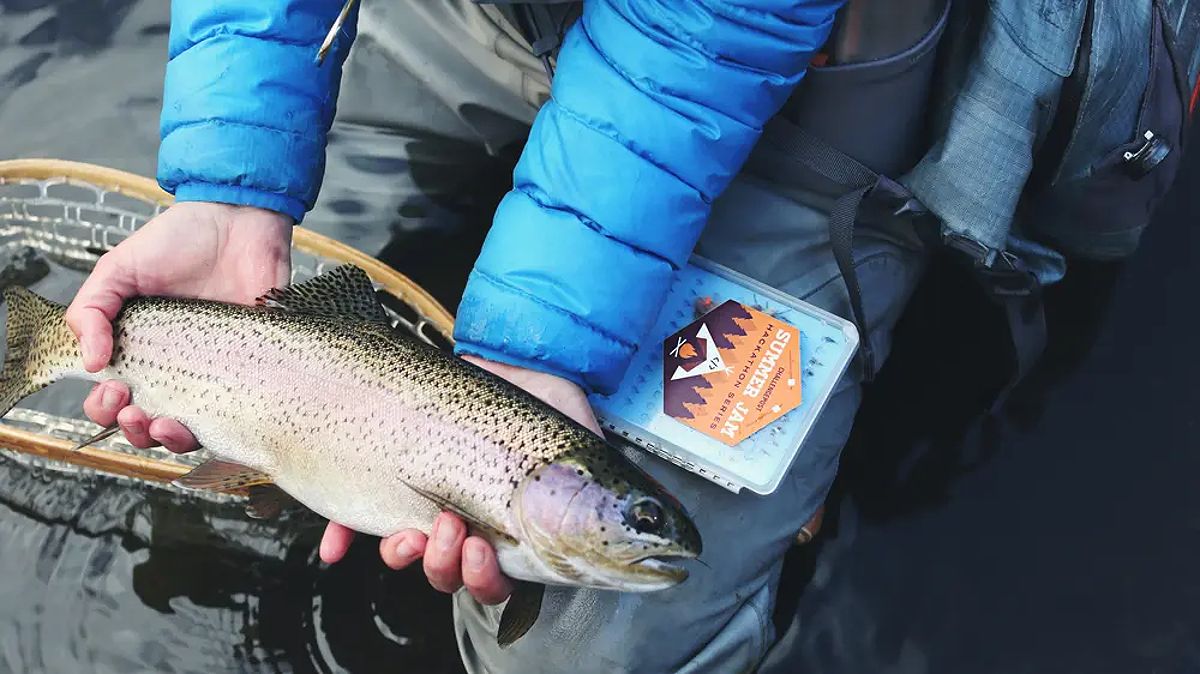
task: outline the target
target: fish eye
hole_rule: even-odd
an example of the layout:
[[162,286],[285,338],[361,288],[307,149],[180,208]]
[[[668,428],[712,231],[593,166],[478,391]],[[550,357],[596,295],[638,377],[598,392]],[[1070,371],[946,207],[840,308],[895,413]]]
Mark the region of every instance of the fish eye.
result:
[[631,526],[640,533],[654,533],[660,530],[663,524],[664,516],[662,506],[655,500],[651,498],[643,498],[633,504],[628,514]]

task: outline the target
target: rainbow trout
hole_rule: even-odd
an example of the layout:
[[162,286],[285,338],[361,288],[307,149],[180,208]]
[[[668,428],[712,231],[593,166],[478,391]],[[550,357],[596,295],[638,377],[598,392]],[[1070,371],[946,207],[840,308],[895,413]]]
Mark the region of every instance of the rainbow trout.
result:
[[213,458],[176,481],[184,487],[249,492],[249,513],[273,516],[283,493],[324,517],[365,533],[384,537],[410,527],[429,533],[433,519],[443,508],[461,514],[473,533],[491,541],[504,574],[520,581],[502,616],[498,638],[505,646],[521,636],[535,621],[545,583],[638,592],[670,588],[688,577],[678,560],[699,556],[701,536],[681,505],[650,477],[601,438],[528,393],[474,365],[391,328],[365,272],[347,264],[301,284],[268,293],[254,307],[199,300],[146,297],[127,302],[114,324],[114,351],[109,367],[96,374],[85,373],[76,340],[62,319],[64,308],[20,287],[7,290],[7,352],[0,378],[0,402],[5,413],[24,397],[60,379],[119,380],[131,388],[135,402],[152,416],[176,418],[187,426]]

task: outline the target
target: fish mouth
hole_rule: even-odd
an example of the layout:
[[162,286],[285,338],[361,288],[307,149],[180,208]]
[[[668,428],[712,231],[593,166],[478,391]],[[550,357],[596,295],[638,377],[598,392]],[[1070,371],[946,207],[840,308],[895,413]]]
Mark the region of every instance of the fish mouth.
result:
[[686,559],[694,559],[698,555],[687,552],[681,552],[673,554],[658,554],[644,557],[631,562],[630,566],[638,571],[639,575],[646,579],[663,582],[665,586],[675,585],[689,578],[689,571],[677,562]]

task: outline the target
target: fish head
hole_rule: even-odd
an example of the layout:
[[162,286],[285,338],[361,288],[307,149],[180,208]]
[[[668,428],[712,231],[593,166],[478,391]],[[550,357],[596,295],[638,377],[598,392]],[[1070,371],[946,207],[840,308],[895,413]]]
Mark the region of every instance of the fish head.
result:
[[698,557],[703,549],[699,531],[681,503],[653,478],[624,457],[619,451],[598,438],[586,441],[530,473],[518,487],[513,505],[518,529],[539,560],[566,584],[629,591],[653,591],[671,587],[686,579],[689,571],[675,562]]

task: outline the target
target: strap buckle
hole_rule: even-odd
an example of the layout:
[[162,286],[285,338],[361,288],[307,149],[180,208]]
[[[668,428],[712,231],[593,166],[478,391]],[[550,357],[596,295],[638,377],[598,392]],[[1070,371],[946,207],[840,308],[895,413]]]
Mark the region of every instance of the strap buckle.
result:
[[898,182],[884,175],[880,174],[866,196],[873,201],[885,205],[890,209],[893,216],[915,218],[922,217],[930,213],[922,202],[918,199],[904,186]]
[[943,243],[949,248],[964,256],[969,260],[978,279],[989,294],[995,297],[1033,297],[1040,294],[1041,285],[1036,276],[1028,269],[1020,258],[1010,251],[991,248],[976,240],[956,232],[951,232],[943,235]]

